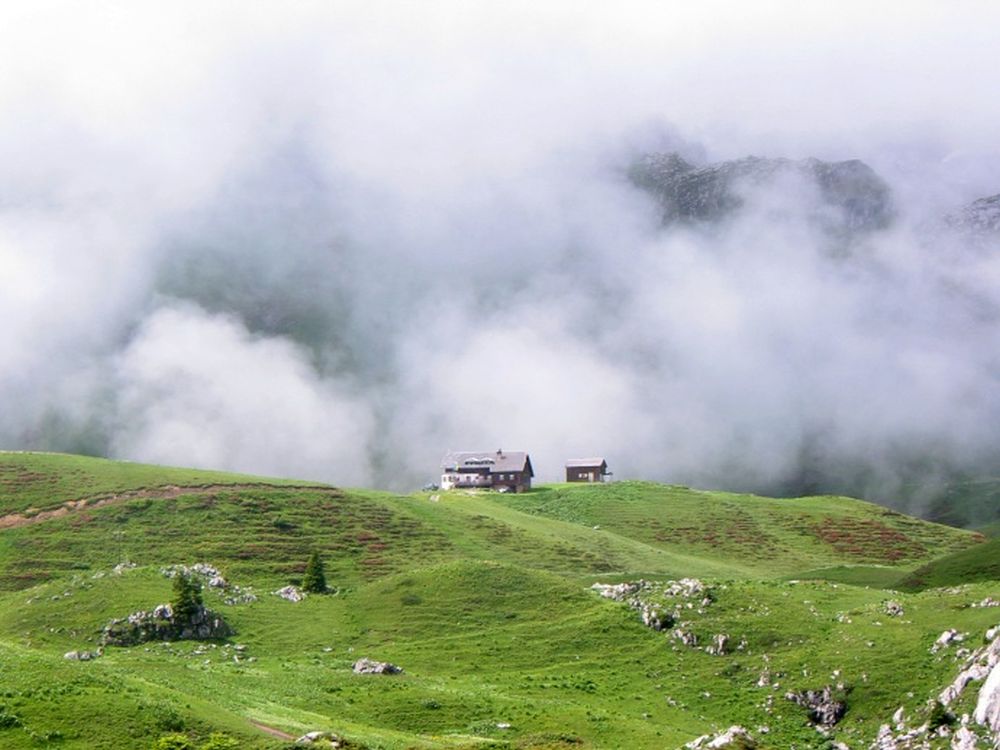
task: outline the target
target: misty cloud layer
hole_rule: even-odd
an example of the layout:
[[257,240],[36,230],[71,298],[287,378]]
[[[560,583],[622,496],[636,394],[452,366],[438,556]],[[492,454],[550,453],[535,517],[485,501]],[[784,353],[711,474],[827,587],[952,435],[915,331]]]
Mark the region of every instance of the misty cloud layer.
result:
[[[1000,13],[985,3],[838,6],[836,13],[775,2],[737,11],[727,2],[696,10],[637,2],[615,10],[462,4],[317,4],[149,8],[109,4],[98,13],[43,3],[0,14],[0,448],[85,451],[130,459],[406,489],[436,479],[438,461],[447,449],[527,449],[542,480],[557,480],[568,456],[605,454],[617,476],[766,491],[852,491],[899,504],[903,487],[918,500],[954,474],[1000,471],[1000,400],[997,396],[1000,254],[945,228],[939,218],[977,198],[1000,193],[1000,110],[993,83]],[[814,219],[823,207],[814,184],[794,178],[743,187],[743,209],[713,226],[663,225],[655,198],[629,182],[628,167],[643,153],[676,151],[697,165],[746,156],[864,160],[890,184],[897,214],[893,224],[836,249]]]

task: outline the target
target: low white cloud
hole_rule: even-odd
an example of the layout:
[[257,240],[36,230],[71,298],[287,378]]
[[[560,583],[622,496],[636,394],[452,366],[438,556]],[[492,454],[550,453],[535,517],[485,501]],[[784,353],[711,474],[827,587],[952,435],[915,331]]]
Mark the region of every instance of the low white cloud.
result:
[[[1000,191],[995,68],[1000,12],[993,2],[933,3],[698,3],[403,3],[102,3],[100,10],[57,2],[5,3],[0,12],[0,392],[0,439],[7,447],[85,448],[130,458],[406,488],[431,479],[446,448],[527,448],[543,478],[556,478],[569,454],[606,453],[617,475],[740,487],[796,486],[804,470],[828,484],[860,475],[886,499],[914,463],[990,472],[998,465],[997,329],[1000,264],[989,254],[927,235],[923,223],[964,202]],[[653,201],[623,178],[628,159],[645,149],[680,150],[697,162],[754,155],[866,160],[892,184],[899,223],[838,257],[804,217],[815,209],[815,192],[799,182],[749,192],[742,218],[710,232],[664,230]]]
[[286,340],[252,337],[236,320],[210,315],[190,306],[161,308],[144,321],[138,333],[116,361],[115,377],[119,393],[114,451],[118,455],[145,462],[214,468],[268,475],[282,475],[335,482],[344,485],[364,485],[372,481],[368,454],[373,418],[367,406],[345,384],[319,377],[310,365],[307,354]]

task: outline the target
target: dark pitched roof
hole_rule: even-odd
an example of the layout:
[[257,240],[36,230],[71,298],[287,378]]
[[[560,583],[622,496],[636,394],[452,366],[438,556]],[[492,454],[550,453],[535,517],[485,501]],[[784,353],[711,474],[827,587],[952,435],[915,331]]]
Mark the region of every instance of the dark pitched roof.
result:
[[566,468],[582,468],[595,467],[606,468],[607,464],[605,459],[602,457],[595,457],[591,458],[570,459],[566,461]]
[[529,456],[526,452],[520,451],[507,452],[503,451],[482,451],[478,452],[450,452],[446,454],[441,463],[441,468],[445,470],[470,469],[486,469],[491,473],[521,472],[526,470],[532,478],[534,475]]

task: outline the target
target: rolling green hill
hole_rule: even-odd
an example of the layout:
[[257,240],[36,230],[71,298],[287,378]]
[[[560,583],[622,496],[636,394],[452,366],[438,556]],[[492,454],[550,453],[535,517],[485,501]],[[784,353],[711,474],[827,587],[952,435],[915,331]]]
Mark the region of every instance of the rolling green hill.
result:
[[1000,538],[994,537],[983,543],[970,548],[949,554],[920,567],[904,576],[898,583],[899,588],[906,590],[920,590],[932,587],[952,586],[971,582],[1000,580]]
[[[852,747],[865,747],[899,704],[915,715],[954,676],[955,658],[928,649],[946,627],[976,633],[998,623],[997,610],[969,606],[997,588],[986,582],[904,595],[877,588],[943,556],[986,549],[977,534],[927,523],[849,498],[772,499],[642,483],[543,487],[522,495],[453,492],[398,494],[43,454],[0,454],[0,747],[152,748],[159,739],[178,732],[199,748],[216,731],[249,748],[280,748],[309,730],[333,731],[366,748],[671,748],[733,724],[769,728],[759,736],[762,748],[827,747],[800,707],[783,698],[785,692],[844,682],[850,708],[832,735]],[[66,660],[65,652],[97,649],[98,632],[109,620],[171,600],[171,584],[164,567],[200,562],[219,568],[229,587],[205,587],[205,604],[221,614],[237,633],[225,642],[178,641],[105,648],[99,659]],[[696,646],[643,625],[636,610],[591,591],[593,583],[690,578],[702,579],[705,596],[661,595],[666,583],[647,586]],[[311,551],[320,550],[334,593],[291,602],[270,593],[300,577]],[[360,657],[391,661],[405,670],[394,676],[353,674],[351,665]],[[720,656],[704,649],[723,633],[731,646]],[[890,598],[903,605],[905,617],[887,617],[884,603]]]

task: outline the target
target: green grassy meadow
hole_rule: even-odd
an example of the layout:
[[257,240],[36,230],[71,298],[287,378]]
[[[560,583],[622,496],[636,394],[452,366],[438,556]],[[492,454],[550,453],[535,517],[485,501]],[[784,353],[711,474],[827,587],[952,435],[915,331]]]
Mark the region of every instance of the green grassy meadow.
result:
[[[931,643],[948,627],[969,633],[971,642],[1000,621],[1000,609],[971,606],[997,591],[996,580],[958,581],[906,593],[891,589],[926,564],[984,551],[983,535],[929,523],[846,497],[775,499],[637,482],[593,486],[549,485],[521,495],[455,492],[389,493],[45,454],[0,453],[0,748],[154,748],[160,737],[179,732],[196,748],[218,731],[247,748],[283,748],[308,730],[332,731],[365,748],[676,748],[702,734],[741,724],[757,734],[762,748],[827,748],[833,740],[864,748],[900,705],[915,716],[955,675],[954,651],[930,654]],[[170,600],[171,586],[162,566],[208,562],[257,600],[227,605],[231,593],[206,587],[206,603],[237,631],[228,641],[152,643],[126,648],[109,646],[93,661],[69,661],[65,652],[96,649],[99,630],[108,620]],[[711,589],[710,603],[677,600],[679,623],[703,644],[724,633],[735,647],[720,657],[643,626],[635,610],[590,591],[593,582],[662,581],[697,576]],[[848,692],[848,713],[827,738],[808,725],[804,709],[784,699],[786,690],[814,689],[839,681]],[[300,578],[311,551],[320,550],[333,593],[290,602],[269,593]],[[399,676],[355,675],[350,667],[360,657],[391,661],[405,669]],[[903,617],[886,616],[886,600],[902,603]],[[757,686],[765,670],[771,684]]]

